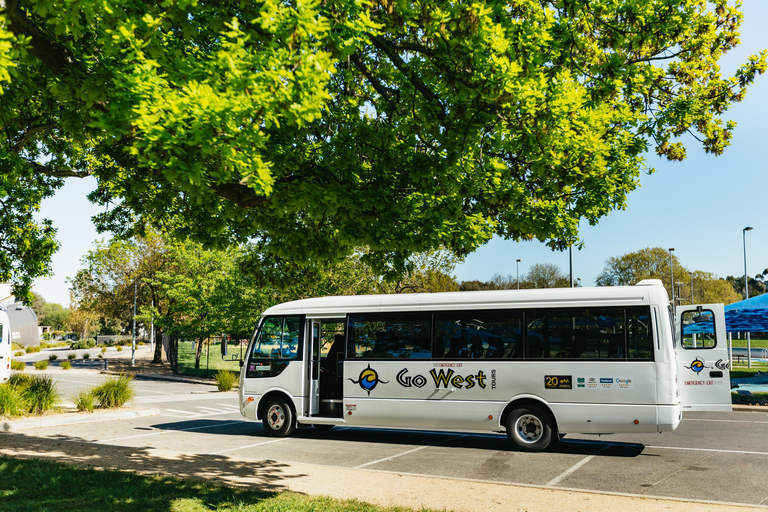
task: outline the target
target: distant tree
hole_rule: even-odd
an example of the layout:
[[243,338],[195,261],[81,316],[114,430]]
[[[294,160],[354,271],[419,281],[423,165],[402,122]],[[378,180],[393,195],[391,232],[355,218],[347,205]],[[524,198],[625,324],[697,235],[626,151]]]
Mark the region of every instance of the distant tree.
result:
[[39,324],[49,326],[54,330],[70,330],[69,321],[69,309],[65,308],[61,305],[56,303],[45,303],[43,307],[43,313],[44,323],[42,322]]
[[550,263],[536,263],[530,267],[528,273],[521,280],[521,288],[546,288],[569,287],[569,279],[558,265]]
[[470,280],[468,281],[461,281],[459,285],[459,291],[479,291],[496,290],[498,289],[497,284],[491,281]]
[[606,262],[604,268],[595,280],[597,286],[627,286],[634,285],[645,279],[658,279],[663,282],[670,297],[672,293],[671,286],[671,267],[674,271],[675,280],[683,281],[689,273],[687,269],[681,265],[678,259],[673,253],[670,257],[669,251],[659,247],[653,248],[649,247],[635,252],[627,253],[621,256],[609,258]]
[[[729,304],[741,300],[741,298],[727,280],[719,278],[712,273],[701,271],[693,271],[693,303],[701,304],[708,303],[718,303]],[[680,295],[684,304],[686,300],[690,303],[691,280],[686,280],[682,278],[684,285]]]
[[46,302],[42,295],[36,292],[32,291],[31,293],[33,300],[30,306],[35,313],[37,317],[39,325],[49,325],[44,323],[45,317],[45,311],[44,307]]
[[[765,269],[763,272],[753,277],[749,277],[749,296],[752,297],[766,293],[768,290],[768,269]],[[733,277],[729,275],[725,279],[741,297],[743,300],[746,296],[744,282],[744,276]]]

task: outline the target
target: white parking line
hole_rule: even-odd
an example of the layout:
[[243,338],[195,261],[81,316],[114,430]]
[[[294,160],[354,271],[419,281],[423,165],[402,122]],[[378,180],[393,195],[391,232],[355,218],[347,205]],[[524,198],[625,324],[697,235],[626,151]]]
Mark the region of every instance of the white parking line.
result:
[[597,456],[606,451],[615,445],[609,444],[599,449],[592,454],[586,457],[550,481],[544,486],[554,486],[586,464]]
[[244,446],[234,448],[230,448],[223,450],[208,453],[208,455],[216,455],[226,453],[258,446],[279,442],[284,441],[291,439],[289,436],[284,438],[276,439],[271,440]]
[[685,419],[684,422],[692,422],[696,421],[703,422],[715,422],[736,423],[748,423],[767,424],[768,421],[744,420],[738,420],[716,419]]
[[355,465],[355,469],[361,468],[380,463],[380,462],[389,461],[402,456],[422,450],[426,448],[431,447],[437,446],[453,440],[460,439],[469,436],[465,435],[461,435],[459,436],[455,436],[448,439],[445,439],[438,442],[416,448],[394,455],[384,458],[372,461],[356,466]]
[[758,452],[754,451],[734,450],[714,449],[700,448],[675,447],[665,446],[650,446],[646,445],[645,448],[653,449],[670,450],[695,451],[705,452],[724,453],[740,454],[759,455],[768,455],[768,452]]

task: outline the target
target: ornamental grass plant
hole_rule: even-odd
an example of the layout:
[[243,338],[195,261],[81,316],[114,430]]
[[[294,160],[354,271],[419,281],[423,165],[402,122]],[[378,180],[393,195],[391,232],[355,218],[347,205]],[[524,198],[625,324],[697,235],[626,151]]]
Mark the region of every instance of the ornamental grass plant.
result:
[[8,383],[0,384],[0,417],[8,418],[25,415],[26,411],[26,406],[23,398],[18,389]]
[[237,382],[238,378],[234,373],[227,370],[220,370],[215,374],[215,378],[217,383],[218,390],[223,392],[230,391],[234,388]]
[[135,396],[135,392],[132,381],[134,376],[124,375],[108,379],[101,384],[93,388],[92,392],[98,404],[98,408],[117,408],[121,407],[132,400]]

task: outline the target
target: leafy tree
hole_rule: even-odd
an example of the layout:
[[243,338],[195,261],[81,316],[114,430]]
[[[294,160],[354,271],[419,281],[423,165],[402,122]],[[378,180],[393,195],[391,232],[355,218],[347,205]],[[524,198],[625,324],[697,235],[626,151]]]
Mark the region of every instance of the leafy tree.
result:
[[670,255],[669,251],[659,247],[649,248],[651,247],[628,253],[621,256],[609,258],[606,262],[604,268],[595,280],[597,286],[632,286],[645,279],[658,279],[662,281],[667,289],[668,294],[672,297],[671,282],[671,275],[673,271],[676,281],[684,282],[685,277],[690,273],[680,262],[675,254]]
[[727,280],[720,279],[713,273],[702,271],[690,271],[682,265],[675,255],[662,248],[657,247],[644,249],[619,256],[610,258],[606,262],[604,269],[596,278],[596,286],[632,286],[644,279],[658,279],[662,281],[670,297],[672,298],[670,262],[671,262],[675,280],[675,297],[678,304],[690,304],[691,286],[693,286],[693,300],[697,303],[721,303],[728,304],[738,300],[738,295]]
[[570,287],[569,278],[563,272],[559,266],[551,263],[536,263],[530,267],[529,271],[521,281],[521,288],[545,288]]
[[462,256],[496,235],[516,240],[537,238],[558,249],[576,243],[579,220],[595,223],[614,208],[622,208],[645,166],[642,155],[650,149],[673,161],[686,157],[680,137],[691,132],[709,153],[720,154],[730,141],[734,125],[721,117],[766,67],[765,53],[750,58],[732,77],[721,76],[717,61],[737,43],[741,12],[726,0],[539,1],[457,3],[434,0],[419,4],[349,0],[318,2],[208,2],[181,0],[161,2],[0,0],[0,163],[0,195],[5,215],[0,226],[0,279],[12,279],[23,296],[32,278],[45,273],[55,244],[50,223],[35,224],[30,213],[68,177],[93,175],[99,183],[90,198],[111,208],[96,219],[100,229],[109,229],[126,238],[154,223],[178,238],[193,237],[212,245],[256,240],[271,261],[324,269],[367,245],[363,259],[378,272],[403,273],[411,254],[443,246]]
[[69,309],[65,308],[61,305],[56,303],[45,303],[43,307],[43,320],[40,321],[41,325],[48,325],[55,331],[61,331],[70,329],[69,322]]
[[741,300],[741,299],[732,286],[727,280],[718,278],[715,274],[701,271],[694,271],[692,274],[692,280],[686,281],[683,277],[682,279],[685,284],[681,293],[681,299],[687,299],[690,304],[690,296],[691,284],[693,287],[693,303],[699,304],[708,303],[718,303],[729,304]]
[[[753,277],[749,277],[749,293],[750,297],[760,295],[768,291],[768,282],[766,282],[766,278],[768,278],[768,269],[765,269],[763,272]],[[736,277],[732,276],[727,276],[726,281],[730,283],[734,290],[740,295],[743,300],[746,296],[746,292],[744,284],[744,276],[740,276]]]

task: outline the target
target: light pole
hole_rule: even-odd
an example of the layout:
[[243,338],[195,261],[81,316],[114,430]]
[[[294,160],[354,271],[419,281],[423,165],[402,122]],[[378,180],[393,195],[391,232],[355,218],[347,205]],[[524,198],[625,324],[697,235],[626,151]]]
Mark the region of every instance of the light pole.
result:
[[746,232],[752,230],[754,227],[744,227],[743,230],[743,243],[744,265],[745,289],[745,300],[750,298],[749,297],[747,267],[746,239]]
[[673,258],[673,254],[671,254],[675,251],[675,247],[668,249],[670,257],[671,284],[672,297],[673,315],[674,317],[676,310],[675,296],[674,285],[674,281]]
[[135,365],[136,339],[136,314],[137,292],[137,280],[135,279],[133,312],[132,331],[132,345],[131,362],[131,366],[134,367]]
[[695,304],[694,303],[694,288],[693,290],[694,282],[694,278],[693,273],[690,273],[691,283],[691,305]]
[[517,273],[516,277],[517,287],[518,291],[520,289],[519,276],[519,264],[521,261],[521,259],[517,259],[516,262],[516,269]]
[[[744,265],[745,294],[745,300],[749,299],[748,279],[747,266],[746,239],[746,232],[751,230],[754,228],[749,226],[744,228],[743,229],[743,243]],[[746,334],[748,355],[747,353],[748,368],[751,368],[751,339],[750,332],[747,332]]]
[[574,287],[573,266],[573,257],[572,246],[569,246],[569,267],[570,283],[570,287],[573,288]]

